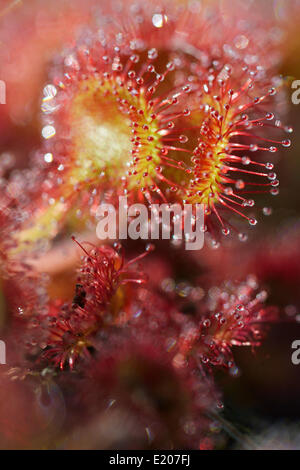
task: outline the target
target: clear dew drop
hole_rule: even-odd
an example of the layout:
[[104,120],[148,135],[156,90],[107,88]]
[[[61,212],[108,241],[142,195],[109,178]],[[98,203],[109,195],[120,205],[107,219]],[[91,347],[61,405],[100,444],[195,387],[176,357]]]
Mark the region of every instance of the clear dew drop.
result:
[[155,250],[155,245],[150,243],[146,245],[146,248],[145,248],[147,252],[151,252]]
[[184,135],[181,135],[179,138],[180,143],[186,143],[188,141],[188,137]]
[[282,146],[287,148],[291,146],[291,140],[287,139],[286,139],[282,141]]
[[55,97],[57,93],[57,89],[56,88],[53,84],[49,84],[45,86],[43,90],[44,97],[47,99],[51,99]]
[[264,207],[262,211],[265,216],[270,216],[272,213],[272,208],[268,207]]
[[158,53],[157,49],[153,48],[149,50],[148,53],[148,58],[152,60],[156,59],[158,57]]
[[248,240],[248,236],[244,233],[240,233],[239,232],[238,237],[241,242],[246,242]]
[[249,165],[251,161],[249,157],[245,156],[243,156],[242,159],[242,163],[245,165]]
[[241,180],[237,180],[235,184],[235,187],[238,189],[243,189],[245,188],[245,184],[243,180],[239,179]]
[[54,127],[55,126],[49,125],[45,125],[42,130],[42,134],[43,138],[47,139],[51,138],[56,135],[56,131]]
[[230,229],[226,228],[223,228],[222,231],[223,235],[228,236],[230,233]]
[[211,321],[208,319],[204,320],[202,323],[203,327],[208,328],[211,326]]
[[232,377],[239,377],[241,373],[239,368],[238,367],[234,365],[234,366],[230,368],[229,373]]
[[268,174],[268,179],[272,181],[273,180],[275,180],[277,176],[276,173],[272,172]]
[[273,120],[275,116],[274,115],[273,113],[267,113],[266,115],[266,119],[269,120]]
[[44,156],[44,161],[47,163],[51,163],[53,161],[53,157],[52,153],[46,153]]
[[249,219],[249,223],[251,226],[255,226],[257,224],[257,220],[255,218],[251,218]]
[[154,27],[158,28],[158,29],[163,27],[166,22],[168,21],[168,19],[167,15],[159,13],[157,13],[152,16],[152,23]]
[[274,196],[277,196],[279,193],[279,189],[277,188],[273,188],[270,190],[270,194]]
[[236,37],[234,41],[235,47],[238,49],[243,49],[247,48],[248,44],[249,44],[249,40],[246,36],[242,35],[240,35]]

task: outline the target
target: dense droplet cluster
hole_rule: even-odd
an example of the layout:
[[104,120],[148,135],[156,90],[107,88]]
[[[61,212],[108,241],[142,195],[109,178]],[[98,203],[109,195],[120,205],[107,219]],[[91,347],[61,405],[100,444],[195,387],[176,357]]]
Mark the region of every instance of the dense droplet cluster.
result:
[[[218,282],[226,276],[239,279],[231,265],[242,263],[238,252],[205,263],[205,254],[183,253],[175,235],[171,244],[158,242],[159,253],[145,270],[139,264],[155,247],[149,243],[141,255],[132,240],[126,242],[133,255],[127,263],[121,244],[99,246],[91,242],[78,243],[77,238],[93,240],[98,207],[103,201],[117,205],[118,195],[128,196],[128,203],[141,202],[151,207],[157,203],[202,204],[206,213],[201,232],[210,233],[213,247],[219,247],[219,232],[225,236],[236,231],[241,242],[248,238],[238,225],[244,219],[252,226],[256,225],[254,193],[278,194],[279,183],[271,157],[281,148],[289,148],[292,142],[284,135],[293,133],[275,114],[283,97],[284,80],[277,76],[279,59],[276,49],[276,28],[241,4],[237,15],[218,3],[160,1],[160,7],[153,1],[110,0],[107,5],[95,5],[91,19],[50,61],[47,81],[42,89],[41,120],[41,147],[34,151],[26,169],[15,169],[0,161],[0,302],[3,292],[9,320],[3,333],[10,352],[10,363],[0,375],[1,385],[15,396],[25,432],[29,433],[27,403],[36,429],[46,428],[46,439],[42,436],[37,439],[38,447],[87,448],[190,448],[211,449],[223,424],[218,414],[224,408],[213,372],[226,371],[232,376],[239,376],[239,370],[235,362],[235,349],[239,347],[255,348],[260,346],[270,323],[280,320],[279,310],[267,304],[267,290],[262,290],[256,277],[247,273],[260,271],[248,262],[245,281]],[[295,286],[298,282],[297,257],[299,253],[296,235],[278,267],[263,245],[265,259],[260,278],[269,281],[269,271],[279,270],[284,281],[293,267]],[[0,434],[16,436],[15,415],[9,399],[9,411],[0,414]],[[64,247],[69,241],[82,256],[79,264]],[[298,318],[294,304],[284,308],[289,317]],[[54,266],[60,254],[69,263]],[[63,296],[56,294],[57,284],[63,284]],[[262,213],[268,217],[273,209],[264,206]],[[54,260],[46,276],[43,266]],[[55,258],[52,251],[61,248]]]
[[254,348],[260,345],[268,324],[278,318],[278,311],[272,307],[266,307],[264,303],[267,297],[267,291],[257,291],[257,280],[251,275],[248,280],[244,283],[235,285],[230,283],[223,289],[217,289],[214,295],[210,300],[210,310],[206,313],[201,313],[187,325],[180,339],[180,357],[192,356],[201,369],[210,368],[216,366],[232,369],[236,367],[233,359],[232,346],[247,346]]
[[[165,297],[146,284],[146,277],[130,266],[145,257],[152,247],[148,247],[146,252],[126,263],[120,245],[113,248],[108,246],[100,247],[79,244],[84,253],[78,276],[73,300],[65,304],[58,300],[49,302],[47,308],[37,310],[38,299],[33,306],[37,313],[23,318],[22,340],[17,334],[19,351],[15,366],[10,372],[17,379],[33,375],[41,378],[46,374],[63,378],[67,371],[85,376],[84,389],[78,390],[77,398],[83,395],[93,409],[102,409],[104,403],[118,396],[117,406],[122,408],[127,402],[132,414],[137,404],[136,399],[130,399],[132,387],[144,390],[152,413],[156,408],[161,393],[169,397],[170,389],[167,384],[178,381],[178,386],[187,388],[179,398],[178,406],[183,406],[182,412],[185,417],[177,431],[187,436],[189,444],[197,447],[207,433],[211,422],[210,415],[222,408],[217,390],[211,380],[212,369],[221,367],[229,370],[232,375],[238,374],[233,357],[233,347],[246,346],[254,348],[260,345],[268,324],[278,319],[278,310],[264,305],[267,295],[265,291],[259,291],[256,279],[252,275],[242,284],[227,283],[219,288],[210,289],[210,296],[206,299],[200,288],[179,284],[176,291],[182,302],[172,296],[170,288],[171,279],[162,281]],[[138,411],[143,415],[143,427],[151,429],[149,417],[143,410]],[[195,305],[191,312],[183,307],[186,300]],[[20,359],[23,350],[27,354],[26,369]],[[95,391],[101,383],[101,399]],[[170,413],[174,413],[177,408],[170,405]],[[169,418],[162,418],[165,425]],[[164,385],[163,375],[168,383]]]
[[[125,322],[130,314],[128,307],[134,294],[128,285],[133,284],[142,285],[145,281],[144,276],[129,269],[129,266],[148,254],[149,249],[145,253],[125,264],[122,256],[112,247],[94,247],[88,252],[82,247],[86,254],[78,276],[73,301],[63,305],[55,302],[49,305],[47,315],[36,315],[33,320],[38,328],[39,324],[43,331],[36,330],[35,334],[43,350],[42,357],[62,369],[67,365],[72,370],[78,357],[90,357],[89,351],[93,349],[93,340],[99,331],[109,325],[117,325]],[[34,338],[33,347],[37,344]]]
[[[203,204],[205,209],[204,231],[214,232],[215,226],[220,223],[224,236],[231,232],[230,214],[237,214],[248,220],[251,226],[258,223],[253,215],[254,199],[249,199],[247,194],[270,191],[275,196],[278,192],[278,180],[271,163],[265,163],[263,152],[276,153],[278,145],[290,147],[290,139],[266,138],[266,130],[272,127],[290,133],[292,129],[283,126],[272,112],[272,100],[283,81],[273,76],[277,59],[265,43],[263,49],[256,49],[253,34],[241,35],[237,26],[224,45],[224,22],[217,14],[215,20],[207,20],[205,8],[191,7],[183,18],[180,9],[164,14],[148,11],[138,4],[127,9],[124,5],[124,27],[112,25],[110,11],[102,20],[102,29],[88,31],[84,39],[79,39],[75,47],[66,48],[56,60],[50,72],[48,84],[44,87],[42,105],[43,125],[42,129],[43,147],[35,156],[39,174],[36,178],[36,190],[25,210],[27,216],[17,237],[22,246],[29,246],[43,239],[52,239],[65,223],[80,227],[83,213],[94,216],[97,207],[103,199],[115,202],[118,195],[125,194],[135,201]],[[199,21],[205,25],[206,35],[185,37]],[[216,35],[216,21],[221,28]],[[251,156],[256,152],[261,155],[255,159]],[[273,35],[267,29],[264,36]]]
[[[225,224],[219,210],[227,209],[234,212],[247,219],[250,225],[256,225],[256,219],[247,215],[244,211],[248,207],[252,208],[255,204],[254,199],[247,199],[247,194],[253,194],[259,192],[269,192],[275,196],[278,192],[279,182],[275,173],[271,171],[275,165],[271,163],[264,163],[253,159],[252,154],[256,152],[266,152],[275,153],[277,149],[274,144],[286,147],[292,145],[289,139],[279,141],[268,139],[260,135],[260,130],[266,127],[282,127],[280,122],[273,125],[274,116],[271,112],[265,113],[260,105],[266,103],[276,92],[275,88],[271,88],[266,94],[255,98],[251,97],[253,88],[256,92],[256,82],[255,73],[251,72],[244,66],[239,77],[240,88],[236,90],[230,87],[236,77],[232,68],[227,65],[222,69],[218,75],[203,85],[199,100],[204,117],[201,125],[199,143],[195,150],[192,158],[193,166],[193,178],[190,182],[186,200],[191,203],[203,203],[207,214],[214,213],[220,222],[224,236],[230,234],[230,226]],[[259,143],[264,141],[272,145],[266,146]],[[286,132],[291,133],[290,129],[283,128]]]

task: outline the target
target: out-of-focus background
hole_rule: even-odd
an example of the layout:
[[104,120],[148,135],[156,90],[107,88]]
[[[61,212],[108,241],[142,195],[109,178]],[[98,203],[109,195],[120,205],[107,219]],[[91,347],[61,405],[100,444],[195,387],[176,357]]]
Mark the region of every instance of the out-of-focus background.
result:
[[[228,278],[240,278],[253,272],[270,293],[269,304],[278,305],[287,316],[299,317],[299,323],[284,322],[272,326],[265,342],[252,358],[251,350],[241,348],[235,352],[238,369],[234,377],[219,373],[218,380],[225,394],[224,424],[230,436],[226,444],[230,448],[245,447],[244,435],[248,436],[250,441],[261,448],[300,448],[300,365],[292,365],[292,341],[300,339],[300,105],[292,102],[292,82],[300,79],[300,2],[292,0],[249,0],[234,2],[235,8],[248,9],[250,15],[260,14],[275,20],[274,34],[284,38],[279,47],[282,57],[281,72],[286,79],[286,103],[282,103],[282,113],[285,123],[294,128],[292,149],[275,157],[276,171],[280,179],[280,195],[270,200],[260,198],[261,207],[272,206],[272,215],[264,216],[260,210],[260,224],[252,231],[248,242],[237,246],[229,241],[225,246],[216,251],[206,248],[199,254],[192,272],[189,260],[183,255],[171,253],[177,280],[188,281],[191,276],[197,277],[205,290],[205,275],[214,270],[216,281]],[[6,85],[6,103],[0,104],[0,156],[2,163],[2,176],[6,176],[18,168],[27,168],[33,154],[41,143],[40,112],[41,91],[46,82],[48,68],[56,52],[87,24],[95,22],[95,7],[102,1],[90,0],[0,0],[0,78]],[[204,1],[213,8],[220,8],[225,16],[232,14],[232,0]],[[0,292],[0,326],[5,323],[5,300]],[[184,3],[188,0],[173,0]]]

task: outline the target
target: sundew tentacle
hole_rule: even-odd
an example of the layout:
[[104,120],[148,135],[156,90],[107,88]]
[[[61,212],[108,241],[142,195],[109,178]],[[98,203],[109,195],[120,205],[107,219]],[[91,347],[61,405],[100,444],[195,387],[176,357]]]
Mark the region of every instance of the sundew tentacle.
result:
[[[214,213],[222,226],[224,235],[228,235],[230,231],[228,222],[223,219],[217,208],[230,210],[244,218],[253,226],[257,223],[256,219],[245,212],[245,208],[254,206],[254,199],[247,199],[247,194],[269,192],[274,195],[278,193],[279,182],[276,174],[272,171],[274,166],[271,162],[264,163],[251,157],[256,152],[262,153],[267,152],[272,154],[278,151],[278,146],[289,147],[291,143],[290,139],[277,140],[258,135],[258,131],[270,126],[275,114],[265,111],[262,106],[269,107],[270,97],[276,94],[276,90],[273,86],[265,93],[258,97],[253,98],[253,90],[256,91],[255,75],[251,74],[244,77],[246,68],[244,67],[241,79],[242,86],[237,90],[230,87],[236,80],[233,69],[225,65],[226,79],[212,76],[210,81],[201,85],[199,97],[201,111],[203,118],[201,122],[199,142],[192,157],[193,169],[185,201],[191,203],[203,203],[208,214]],[[287,133],[291,133],[293,129],[279,125],[274,128],[280,128]]]
[[[51,70],[49,84],[45,86],[42,106],[44,147],[37,157],[43,160],[34,200],[26,209],[27,219],[16,240],[20,248],[33,245],[41,239],[52,239],[64,224],[79,217],[74,226],[81,227],[83,211],[89,216],[94,215],[100,202],[124,194],[130,196],[132,201],[195,203],[205,204],[206,212],[206,227],[211,228],[211,214],[215,215],[225,234],[229,233],[230,222],[223,220],[223,208],[241,216],[255,226],[255,218],[245,213],[244,208],[253,206],[253,200],[244,196],[245,191],[277,192],[278,180],[265,164],[250,158],[253,152],[275,152],[278,142],[258,135],[254,138],[253,128],[260,130],[271,126],[268,98],[273,94],[262,90],[272,89],[271,69],[276,61],[271,53],[266,61],[259,46],[256,50],[252,35],[242,36],[225,28],[219,16],[212,22],[206,15],[206,9],[168,10],[168,3],[158,14],[151,9],[147,13],[141,4],[132,9],[122,4],[123,17],[104,16],[100,31],[89,31],[86,38],[71,49],[64,51]],[[188,35],[196,12],[211,39],[217,22],[220,26],[215,43]],[[281,142],[286,148],[291,143],[286,138]],[[260,64],[263,58],[265,67]]]
[[78,359],[90,359],[89,348],[93,347],[94,338],[97,333],[112,325],[120,325],[130,320],[132,304],[137,302],[135,298],[136,292],[130,287],[134,284],[138,287],[144,284],[147,280],[146,275],[138,270],[134,270],[131,266],[138,263],[154,249],[152,245],[147,246],[145,252],[125,263],[121,245],[113,248],[109,246],[97,247],[87,242],[81,245],[73,236],[74,241],[79,245],[84,255],[78,274],[75,294],[72,302],[65,305],[50,305],[48,309],[48,315],[36,315],[35,321],[40,328],[39,332],[39,342],[43,343],[43,350],[41,354],[41,360],[45,360],[62,370],[68,367],[72,370]]
[[[254,87],[255,79],[243,70],[239,81],[235,75],[230,81],[230,68],[226,66],[226,80],[223,70],[211,80],[203,82],[197,75],[189,75],[190,83],[176,82],[177,70],[173,61],[160,61],[158,50],[151,49],[141,54],[125,55],[118,46],[110,57],[98,43],[91,49],[81,48],[65,58],[64,75],[54,77],[54,84],[45,86],[46,95],[42,107],[46,117],[43,129],[47,151],[44,156],[54,170],[47,182],[51,190],[45,194],[53,206],[42,215],[38,225],[48,226],[50,219],[54,227],[83,189],[112,187],[117,194],[120,189],[127,194],[144,195],[151,204],[154,193],[164,202],[174,200],[181,202],[204,204],[209,212],[214,212],[226,232],[221,216],[217,212],[216,205],[221,205],[246,218],[254,226],[255,220],[242,213],[238,207],[253,206],[252,200],[248,200],[241,195],[245,190],[244,175],[267,178],[267,182],[249,181],[247,185],[274,189],[278,184],[275,173],[239,168],[236,164],[270,167],[238,153],[261,151],[276,152],[279,143],[286,147],[291,143],[287,139],[280,142],[269,139],[270,145],[232,141],[237,137],[249,137],[263,142],[268,139],[252,135],[253,126],[260,128],[270,124],[274,114],[265,113],[264,117],[251,118],[246,114],[257,108],[274,92],[273,88],[259,98],[250,98],[249,91]],[[59,202],[53,196],[53,176],[56,180],[59,171]],[[164,89],[164,81],[170,74],[174,75],[167,85],[165,93],[161,96],[160,91]],[[235,92],[228,86],[242,80],[242,86]],[[194,148],[195,135],[200,128],[199,144]],[[187,57],[180,71],[186,71]],[[40,237],[39,229],[34,227],[35,236]],[[158,73],[156,62],[161,69],[163,64],[163,72]],[[55,153],[56,148],[62,149],[59,154]],[[20,237],[26,239],[28,232]],[[233,184],[236,190],[230,189]]]
[[186,172],[190,171],[183,160],[173,157],[172,153],[183,151],[191,154],[192,150],[183,147],[187,140],[186,136],[180,134],[180,127],[169,120],[170,116],[177,119],[189,117],[190,110],[184,107],[186,95],[191,92],[191,87],[181,80],[179,85],[173,85],[176,68],[173,62],[160,58],[157,50],[153,48],[139,54],[131,53],[128,47],[107,48],[96,42],[90,49],[83,45],[64,58],[64,65],[55,71],[53,82],[45,87],[42,108],[44,119],[42,134],[45,140],[43,159],[45,178],[42,184],[42,197],[36,209],[37,220],[31,219],[32,228],[26,229],[19,234],[19,241],[32,243],[42,237],[53,236],[70,209],[75,206],[86,190],[91,191],[93,197],[109,188],[113,189],[115,194],[128,193],[135,199],[145,198],[151,203],[154,194],[162,200],[167,201],[161,189],[161,182],[176,187],[163,173],[163,168],[168,167]]
[[264,289],[259,291],[255,277],[250,275],[246,281],[239,284],[228,282],[216,291],[216,297],[212,298],[209,312],[201,312],[196,322],[191,322],[182,333],[179,343],[179,354],[186,358],[197,361],[200,369],[205,373],[215,367],[222,367],[234,371],[235,365],[232,350],[232,346],[247,346],[253,349],[260,345],[271,322],[278,321],[279,315],[278,310],[273,307],[266,306],[267,293]]

